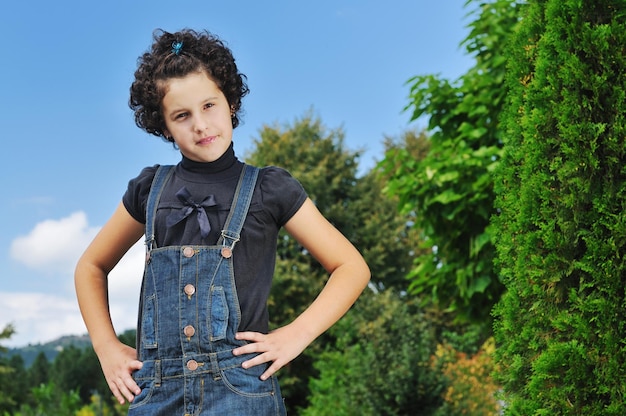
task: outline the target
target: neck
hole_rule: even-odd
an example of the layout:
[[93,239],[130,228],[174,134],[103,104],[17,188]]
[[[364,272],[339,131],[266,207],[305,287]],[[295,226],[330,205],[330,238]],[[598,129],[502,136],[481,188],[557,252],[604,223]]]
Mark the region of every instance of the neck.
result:
[[203,173],[215,173],[223,171],[232,166],[237,160],[234,152],[233,143],[231,143],[228,149],[217,159],[211,162],[196,162],[182,155],[182,161],[181,163],[184,168],[189,171]]

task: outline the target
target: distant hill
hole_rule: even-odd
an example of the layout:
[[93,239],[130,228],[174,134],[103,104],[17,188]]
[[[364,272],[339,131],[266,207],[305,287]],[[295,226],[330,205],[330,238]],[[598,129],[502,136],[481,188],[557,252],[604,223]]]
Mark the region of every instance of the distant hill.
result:
[[6,356],[12,356],[19,355],[23,358],[25,368],[29,368],[39,354],[43,352],[51,363],[63,349],[72,346],[82,349],[91,346],[91,342],[87,334],[81,336],[63,336],[55,340],[41,344],[29,344],[28,346],[16,348],[8,348]]

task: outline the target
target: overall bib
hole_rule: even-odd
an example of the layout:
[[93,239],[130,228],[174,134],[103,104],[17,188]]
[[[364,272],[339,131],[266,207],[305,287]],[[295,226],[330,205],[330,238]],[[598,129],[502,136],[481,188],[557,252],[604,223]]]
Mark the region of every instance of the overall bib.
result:
[[155,247],[154,222],[160,195],[173,170],[171,166],[161,166],[155,175],[148,199],[146,213],[146,263],[141,292],[137,340],[138,359],[143,362],[143,367],[132,375],[142,390],[130,406],[128,415],[234,415],[286,415],[283,401],[275,376],[263,382],[259,377],[270,364],[243,369],[241,364],[255,355],[234,356],[232,350],[247,343],[235,339],[241,316],[234,278],[233,257],[248,210],[258,174],[258,168],[244,165],[226,223],[218,242],[213,246],[177,246]]

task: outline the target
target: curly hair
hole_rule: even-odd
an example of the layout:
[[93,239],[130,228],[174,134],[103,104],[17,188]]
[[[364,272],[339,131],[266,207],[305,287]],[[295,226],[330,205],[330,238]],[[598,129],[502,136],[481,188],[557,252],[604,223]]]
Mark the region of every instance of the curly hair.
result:
[[[135,79],[130,88],[129,106],[133,110],[136,125],[148,133],[162,138],[173,143],[173,138],[165,136],[165,123],[162,113],[162,100],[165,95],[166,81],[171,78],[181,78],[193,72],[204,71],[217,85],[224,95],[232,111],[231,119],[233,128],[239,126],[242,99],[249,91],[244,74],[239,73],[232,53],[218,37],[206,31],[197,32],[188,28],[175,33],[171,33],[158,29],[153,34],[154,41],[150,50],[138,58],[138,67],[135,73]],[[175,50],[173,45],[182,41],[182,48]]]

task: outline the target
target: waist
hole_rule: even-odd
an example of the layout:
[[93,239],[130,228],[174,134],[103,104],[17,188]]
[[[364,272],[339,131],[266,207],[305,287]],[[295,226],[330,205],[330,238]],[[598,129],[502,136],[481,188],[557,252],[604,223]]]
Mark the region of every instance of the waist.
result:
[[137,380],[146,378],[154,378],[158,380],[167,378],[210,373],[215,373],[232,368],[240,367],[243,362],[253,357],[255,354],[248,354],[240,356],[234,356],[231,349],[210,353],[187,354],[183,356],[175,358],[153,359],[144,361],[141,369],[134,373],[134,378]]

